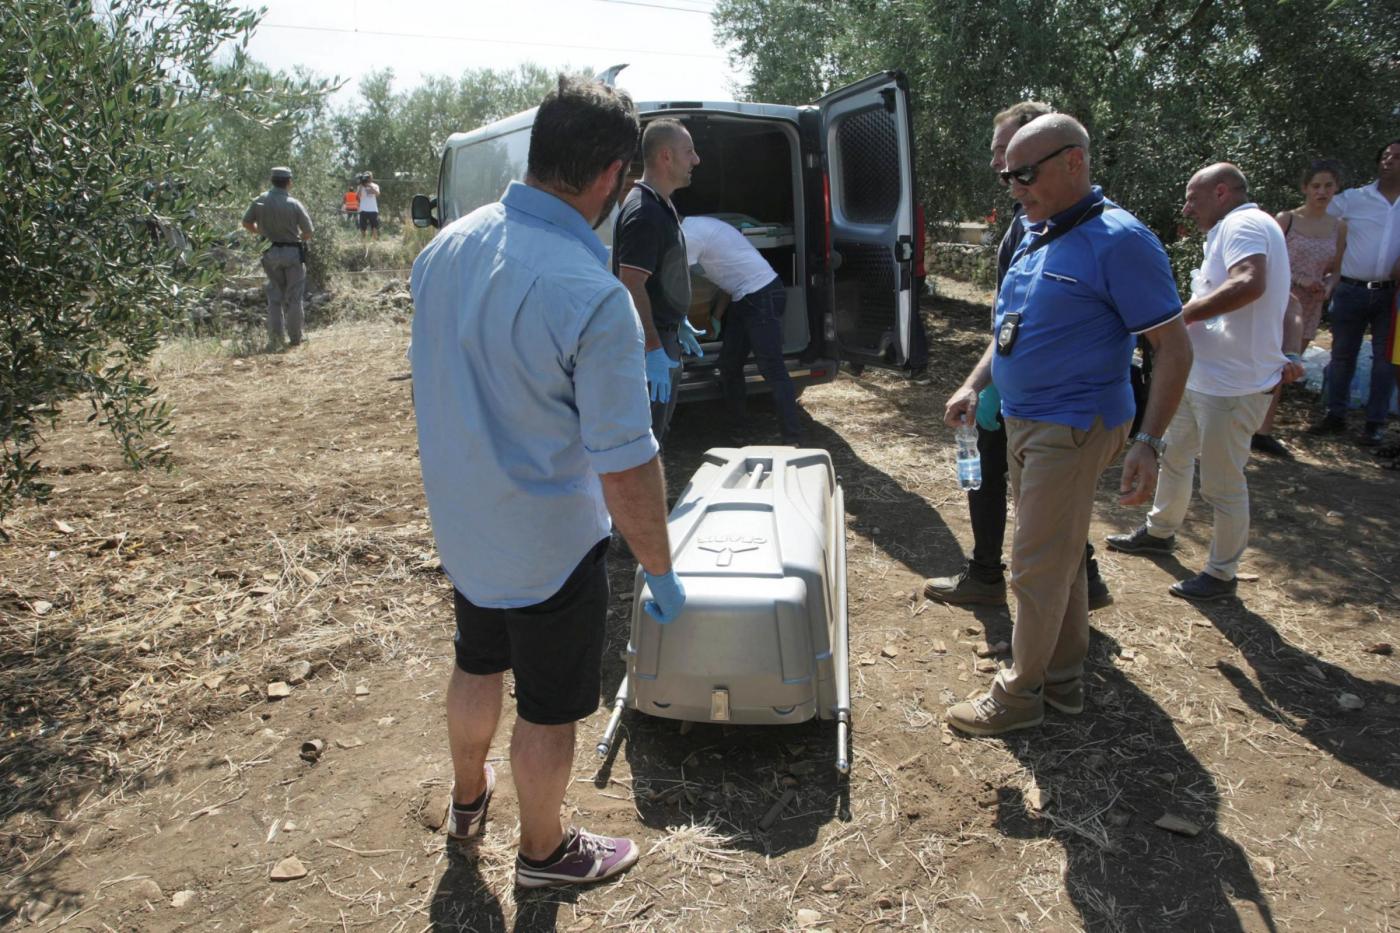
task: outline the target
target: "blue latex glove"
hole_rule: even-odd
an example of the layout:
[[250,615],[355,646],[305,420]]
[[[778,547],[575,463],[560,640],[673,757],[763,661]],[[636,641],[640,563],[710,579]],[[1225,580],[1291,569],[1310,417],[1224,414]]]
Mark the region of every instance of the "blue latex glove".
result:
[[671,393],[671,370],[680,366],[680,362],[671,359],[663,347],[658,347],[645,353],[645,366],[646,376],[650,386],[650,399],[654,402],[665,403],[669,401]]
[[643,610],[663,626],[672,622],[680,615],[686,600],[685,589],[673,569],[663,575],[655,576],[644,571],[644,577],[653,597],[644,603]]
[[684,320],[678,330],[678,338],[683,353],[688,356],[701,358],[705,355],[696,338],[700,333],[688,320]]
[[1000,430],[1001,426],[998,421],[1001,404],[1001,397],[995,385],[989,383],[987,387],[980,393],[976,413],[976,423],[986,431],[995,431]]

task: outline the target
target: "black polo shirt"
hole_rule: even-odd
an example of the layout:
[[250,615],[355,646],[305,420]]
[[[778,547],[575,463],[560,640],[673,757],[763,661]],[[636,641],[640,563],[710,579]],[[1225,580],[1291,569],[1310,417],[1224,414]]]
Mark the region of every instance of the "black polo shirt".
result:
[[658,329],[675,329],[687,315],[691,300],[690,280],[684,239],[678,214],[672,206],[647,186],[637,182],[625,200],[615,227],[613,243],[613,268],[616,273],[622,265],[648,272],[645,288],[651,304],[653,322]]

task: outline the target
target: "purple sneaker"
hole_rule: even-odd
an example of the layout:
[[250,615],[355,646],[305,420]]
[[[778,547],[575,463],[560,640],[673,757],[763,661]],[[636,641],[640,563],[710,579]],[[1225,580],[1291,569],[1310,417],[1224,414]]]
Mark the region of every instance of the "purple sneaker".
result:
[[534,888],[596,882],[622,873],[637,861],[640,852],[635,843],[625,838],[596,835],[581,829],[573,829],[564,853],[559,859],[543,867],[530,866],[518,857],[516,864],[516,885],[526,888]]
[[486,782],[484,797],[479,807],[471,808],[458,806],[450,799],[447,819],[445,825],[445,831],[453,839],[465,841],[484,835],[487,813],[495,785],[495,777],[493,767],[488,763],[484,767]]

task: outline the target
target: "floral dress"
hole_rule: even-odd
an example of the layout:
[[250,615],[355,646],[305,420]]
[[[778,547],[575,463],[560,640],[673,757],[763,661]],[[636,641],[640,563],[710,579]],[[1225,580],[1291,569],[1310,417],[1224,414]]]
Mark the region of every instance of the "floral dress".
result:
[[[1335,256],[1337,239],[1335,228],[1328,235],[1320,237],[1306,235],[1298,231],[1296,223],[1291,223],[1285,236],[1293,281],[1310,278],[1319,281]],[[1316,335],[1321,318],[1323,296],[1309,293],[1295,285],[1292,292],[1302,306],[1303,328],[1303,340],[1310,343]]]

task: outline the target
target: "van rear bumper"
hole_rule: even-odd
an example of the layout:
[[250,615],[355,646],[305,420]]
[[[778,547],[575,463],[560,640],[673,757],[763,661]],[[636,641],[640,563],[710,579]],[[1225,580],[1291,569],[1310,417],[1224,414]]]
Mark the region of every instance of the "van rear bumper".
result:
[[[688,363],[683,371],[677,402],[681,403],[723,399],[718,365],[692,365]],[[834,359],[817,359],[805,362],[793,357],[785,361],[788,372],[799,394],[805,386],[830,382],[834,380],[839,370],[839,362]],[[746,363],[744,371],[746,385],[748,393],[765,393],[770,391],[770,386],[758,370],[754,362]]]

